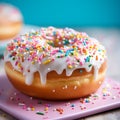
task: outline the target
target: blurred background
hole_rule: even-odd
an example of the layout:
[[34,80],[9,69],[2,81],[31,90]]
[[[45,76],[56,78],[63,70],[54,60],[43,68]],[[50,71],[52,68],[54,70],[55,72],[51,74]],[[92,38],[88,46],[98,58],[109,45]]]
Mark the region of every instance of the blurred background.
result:
[[0,3],[8,3],[13,5],[17,7],[21,12],[23,16],[24,22],[26,24],[30,24],[40,26],[47,26],[64,27],[68,26],[69,27],[118,27],[116,28],[120,27],[120,0],[27,0],[29,1],[23,0],[0,0]]

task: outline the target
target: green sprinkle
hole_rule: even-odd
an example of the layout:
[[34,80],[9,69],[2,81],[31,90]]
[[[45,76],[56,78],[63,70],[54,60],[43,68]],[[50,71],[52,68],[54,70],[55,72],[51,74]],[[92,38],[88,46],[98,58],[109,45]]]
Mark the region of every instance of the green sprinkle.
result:
[[60,56],[57,56],[57,58],[60,58]]
[[71,52],[71,55],[73,55],[73,52]]
[[91,67],[93,65],[91,64],[88,66]]
[[36,112],[36,114],[40,115],[44,115],[44,113],[40,112]]
[[44,49],[46,48],[42,47],[43,50],[46,50]]
[[15,60],[15,57],[11,58],[14,60]]
[[69,43],[69,39],[68,41],[67,39],[63,41],[64,46],[65,45],[68,45]]

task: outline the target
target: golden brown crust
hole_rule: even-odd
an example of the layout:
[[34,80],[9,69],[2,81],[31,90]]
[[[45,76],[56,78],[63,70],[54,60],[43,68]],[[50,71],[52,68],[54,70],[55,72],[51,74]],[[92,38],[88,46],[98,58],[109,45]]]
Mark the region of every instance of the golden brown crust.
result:
[[45,99],[54,100],[58,100],[73,99],[82,97],[90,94],[96,91],[100,86],[103,81],[105,76],[106,66],[106,61],[105,61],[99,70],[98,76],[96,80],[94,80],[94,76],[93,73],[94,69],[93,68],[91,72],[86,72],[85,69],[81,69],[84,71],[82,73],[78,72],[81,70],[75,70],[72,75],[72,76],[67,77],[65,71],[60,75],[53,71],[47,74],[47,83],[44,85],[43,86],[40,82],[40,77],[38,73],[36,72],[34,75],[34,79],[32,85],[29,85],[25,84],[25,77],[19,72],[13,69],[13,68],[10,62],[6,62],[5,65],[5,70],[9,79],[15,88],[16,88],[20,91],[28,95],[37,97]]

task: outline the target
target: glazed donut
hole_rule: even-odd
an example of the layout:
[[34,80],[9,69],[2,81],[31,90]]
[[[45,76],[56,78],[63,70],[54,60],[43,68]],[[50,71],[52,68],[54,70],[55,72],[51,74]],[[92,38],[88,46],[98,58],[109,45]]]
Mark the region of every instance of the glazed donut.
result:
[[107,65],[106,49],[95,39],[90,37],[85,33],[79,32],[69,28],[61,29],[51,27],[46,28],[42,28],[37,31],[32,31],[23,35],[21,35],[13,40],[9,43],[4,54],[5,66],[5,70],[9,79],[15,88],[24,93],[28,95],[44,99],[53,100],[58,100],[73,99],[78,98],[89,95],[95,92],[99,88],[105,77]]
[[22,25],[22,16],[18,9],[11,5],[5,4],[0,4],[0,40],[10,39],[11,38],[15,36],[20,32]]

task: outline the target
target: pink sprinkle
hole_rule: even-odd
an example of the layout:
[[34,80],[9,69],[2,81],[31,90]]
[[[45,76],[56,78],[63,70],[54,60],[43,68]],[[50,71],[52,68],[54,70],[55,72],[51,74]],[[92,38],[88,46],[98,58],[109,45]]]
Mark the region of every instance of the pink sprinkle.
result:
[[23,109],[26,109],[27,108],[25,104],[23,107]]
[[81,61],[80,63],[81,67],[83,64]]
[[15,66],[18,64],[18,61],[16,61]]

